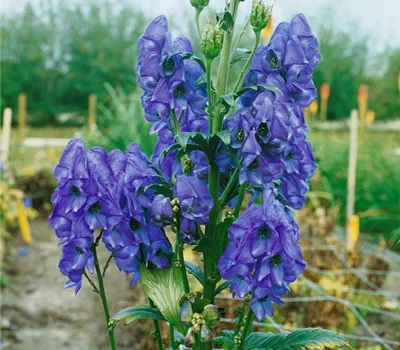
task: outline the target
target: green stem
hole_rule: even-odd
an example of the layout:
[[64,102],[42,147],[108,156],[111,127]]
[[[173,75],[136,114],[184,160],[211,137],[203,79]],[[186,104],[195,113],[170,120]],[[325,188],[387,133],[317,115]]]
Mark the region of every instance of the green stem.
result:
[[253,313],[251,308],[249,308],[248,314],[247,316],[245,325],[242,333],[240,349],[242,349],[243,346],[246,338],[249,333],[251,333],[252,324],[253,320]]
[[236,168],[222,194],[219,202],[219,206],[222,210],[226,205],[227,203],[232,191],[235,187],[238,179],[240,170],[239,168],[240,167]]
[[104,264],[102,275],[104,279],[104,277],[106,272],[113,257],[113,254],[111,253],[105,265]]
[[250,66],[252,60],[258,47],[260,40],[261,31],[256,29],[254,30],[255,36],[255,40],[251,53],[242,69],[234,87],[233,92],[237,92],[239,88],[242,84],[243,82],[244,76],[247,72]]
[[174,350],[174,328],[172,324],[170,322],[169,327],[169,350]]
[[208,124],[209,131],[211,134],[214,119],[213,116],[213,111],[214,103],[212,93],[211,76],[212,64],[213,60],[211,59],[205,58],[206,62],[206,69],[207,85],[207,89],[209,113],[209,117]]
[[189,293],[190,289],[187,275],[184,257],[183,248],[183,244],[181,240],[180,231],[180,219],[178,215],[177,214],[176,221],[176,241],[175,248],[176,258],[179,263],[179,267],[181,272],[185,293]]
[[243,322],[244,317],[247,305],[247,301],[245,300],[244,299],[241,309],[237,322],[236,326],[234,330],[233,336],[235,336],[239,333],[241,326]]
[[83,273],[83,274],[88,281],[91,285],[93,287],[93,291],[98,294],[100,294],[100,292],[98,288],[89,276],[85,270]]
[[232,55],[235,54],[235,53],[239,47],[239,46],[241,42],[242,38],[246,32],[248,26],[250,22],[250,17],[245,24],[242,29],[234,46],[233,47],[232,51]]
[[239,216],[241,208],[245,193],[246,186],[246,182],[240,186],[239,193],[238,201],[237,201],[234,212],[234,216],[237,218]]
[[196,26],[200,39],[202,38],[202,34],[200,24],[200,15],[203,9],[201,6],[200,8],[196,8],[195,17]]
[[[155,337],[157,345],[157,349],[159,350],[163,350],[163,345],[161,337],[161,332],[160,327],[158,322],[159,321],[154,319],[153,322],[155,330]],[[152,300],[153,299],[148,298],[150,307],[153,308],[157,308]]]
[[98,281],[100,295],[102,302],[106,324],[110,345],[110,349],[115,350],[116,350],[116,345],[113,330],[112,328],[108,326],[110,318],[110,314],[109,312],[105,289],[102,274],[102,272],[100,268],[96,249],[96,245],[92,245],[92,250],[94,258],[94,263],[97,277]]

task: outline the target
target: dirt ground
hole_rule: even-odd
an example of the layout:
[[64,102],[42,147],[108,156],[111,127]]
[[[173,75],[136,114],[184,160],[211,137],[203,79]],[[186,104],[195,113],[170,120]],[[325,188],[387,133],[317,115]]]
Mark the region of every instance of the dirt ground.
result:
[[[57,266],[60,258],[61,248],[57,246],[57,240],[54,234],[45,221],[36,221],[31,225],[34,242],[27,250],[23,242],[13,242],[11,254],[7,260],[7,278],[9,283],[2,291],[2,310],[1,325],[2,331],[0,348],[15,350],[30,350],[34,349],[47,350],[80,350],[109,349],[107,336],[105,330],[105,323],[98,294],[93,293],[85,279],[82,290],[76,296],[73,289],[64,289],[65,278],[58,270]],[[129,287],[129,278],[124,274],[118,271],[112,262],[109,268],[105,281],[110,310],[112,314],[127,306],[145,304],[145,296],[140,292],[138,287]],[[115,334],[119,350],[130,349],[154,349],[152,340],[148,341],[148,334],[151,328],[148,322],[141,321],[127,326],[120,326],[115,329]],[[107,252],[101,252],[100,259],[104,263],[107,258]]]

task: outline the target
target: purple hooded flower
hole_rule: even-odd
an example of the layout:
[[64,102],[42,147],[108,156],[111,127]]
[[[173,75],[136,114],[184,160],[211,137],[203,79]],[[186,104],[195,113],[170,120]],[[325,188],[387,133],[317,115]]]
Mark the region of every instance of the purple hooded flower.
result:
[[68,277],[69,281],[65,284],[65,288],[75,287],[75,293],[78,293],[81,287],[82,279],[82,275],[86,267],[90,273],[94,273],[94,259],[90,249],[93,242],[93,238],[84,237],[86,238],[76,238],[67,244],[63,246],[62,253],[62,257],[59,263],[59,268],[62,274]]
[[279,298],[274,295],[273,291],[269,288],[255,288],[253,293],[253,297],[251,303],[251,308],[254,314],[259,321],[262,321],[267,315],[272,317],[274,314],[274,308],[272,303],[279,305],[285,304]]
[[172,210],[171,199],[161,194],[159,194],[154,197],[151,208],[151,218],[154,224],[158,227],[162,227],[170,225],[172,222],[173,212]]
[[183,218],[180,224],[180,229],[181,239],[184,243],[191,244],[193,243],[196,237],[197,230],[196,229],[196,223],[195,221],[184,218]]
[[180,175],[175,182],[174,195],[178,198],[180,205],[183,217],[196,222],[199,224],[204,224],[208,222],[209,218],[209,214],[213,206],[213,201],[209,193],[208,188],[204,183],[195,176],[190,176]]

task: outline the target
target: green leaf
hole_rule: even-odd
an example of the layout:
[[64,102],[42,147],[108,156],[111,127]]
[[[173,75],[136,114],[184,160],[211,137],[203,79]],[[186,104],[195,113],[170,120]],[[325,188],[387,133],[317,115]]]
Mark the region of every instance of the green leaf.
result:
[[230,131],[226,130],[222,130],[217,133],[216,136],[220,138],[223,143],[227,146],[229,146],[231,142],[231,135]]
[[203,236],[198,242],[196,246],[193,249],[193,251],[200,252],[207,255],[216,260],[220,257],[217,254],[216,247],[216,243],[214,240],[207,236]]
[[255,332],[250,334],[246,339],[244,343],[243,350],[257,350],[270,348],[276,350],[292,350],[305,348],[309,350],[321,350],[326,348],[333,349],[340,347],[344,347],[351,348],[348,340],[334,332],[318,328],[306,328],[304,329],[299,329],[290,333],[283,333],[279,334]]
[[230,64],[230,66],[232,66],[237,63],[243,61],[247,60],[251,53],[251,50],[240,48],[238,48],[232,57]]
[[187,145],[189,141],[194,135],[194,133],[190,132],[181,132],[176,136],[177,140],[183,149],[186,149]]
[[217,286],[217,288],[215,290],[215,296],[222,292],[224,290],[230,287],[231,281],[224,281],[224,282]]
[[230,12],[226,11],[225,12],[221,12],[216,14],[216,19],[219,24],[221,29],[228,32],[231,31],[234,25],[234,21],[232,16]]
[[213,344],[216,346],[221,347],[225,350],[235,350],[236,348],[236,346],[233,340],[234,336],[233,335],[233,331],[229,330],[225,330],[223,331],[222,332],[222,336],[214,338],[213,340]]
[[144,192],[145,192],[150,189],[157,193],[158,194],[163,194],[163,195],[172,199],[173,197],[173,191],[171,187],[169,185],[165,184],[152,184],[145,187],[144,188]]
[[235,102],[236,96],[234,93],[230,93],[219,97],[219,102],[223,104],[225,106],[229,108],[235,106]]
[[205,73],[203,74],[196,80],[195,85],[196,86],[197,86],[207,83],[207,76]]
[[174,325],[177,329],[182,330],[182,326],[180,322],[179,313],[179,301],[184,294],[185,294],[181,272],[179,268],[170,268],[149,270],[143,263],[140,268],[141,277],[140,281],[147,296],[151,298],[166,320]]
[[269,84],[259,84],[257,85],[245,87],[241,89],[235,94],[235,98],[237,98],[241,96],[244,93],[250,90],[256,90],[259,88],[263,88],[274,92],[282,96],[283,96],[283,92],[280,89],[273,85]]
[[129,307],[122,310],[117,313],[113,316],[112,316],[110,320],[110,324],[114,323],[118,323],[124,321],[125,325],[129,324],[137,319],[149,319],[166,321],[165,319],[159,310],[148,306],[135,306],[133,307]]
[[187,272],[191,274],[202,284],[203,284],[204,280],[204,276],[203,272],[200,267],[200,266],[194,263],[185,261],[185,264]]

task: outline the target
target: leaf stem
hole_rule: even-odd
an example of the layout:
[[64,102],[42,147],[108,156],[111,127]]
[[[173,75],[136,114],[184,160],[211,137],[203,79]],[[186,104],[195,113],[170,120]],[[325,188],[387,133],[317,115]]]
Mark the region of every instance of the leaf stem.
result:
[[251,53],[242,69],[234,87],[233,92],[237,92],[240,86],[242,85],[244,77],[250,66],[252,60],[258,47],[260,41],[261,31],[259,30],[254,30],[255,36],[255,40]]
[[245,193],[246,187],[246,183],[243,183],[240,187],[239,191],[239,195],[235,208],[234,212],[234,216],[237,218],[239,216],[241,208]]
[[246,338],[249,333],[251,333],[252,324],[253,320],[253,312],[250,306],[249,309],[247,316],[245,325],[242,333],[240,349],[242,349],[243,346]]
[[176,242],[175,247],[176,259],[178,263],[179,261],[179,266],[181,273],[184,287],[185,293],[189,293],[190,292],[190,288],[188,280],[183,251],[183,242],[181,241],[180,228],[180,220],[179,215],[176,215]]
[[[154,319],[153,318],[153,322],[155,330],[155,337],[157,345],[157,349],[159,350],[163,350],[163,346],[161,336],[161,332],[158,320]],[[155,305],[151,298],[148,298],[150,307],[155,308],[157,307]]]
[[236,185],[239,175],[240,170],[239,167],[237,167],[231,177],[221,196],[219,203],[219,206],[222,210],[226,205],[228,200],[231,193],[233,189]]
[[202,35],[200,23],[200,15],[203,9],[201,6],[200,8],[196,8],[195,14],[195,18],[196,26],[200,39],[201,39]]
[[242,325],[246,309],[247,305],[247,301],[245,300],[244,299],[241,309],[237,322],[236,326],[234,330],[233,336],[236,336],[239,332]]
[[169,350],[174,350],[174,328],[172,324],[170,322],[169,324]]
[[211,133],[212,132],[213,122],[214,121],[213,112],[214,103],[212,93],[212,85],[211,74],[212,64],[213,60],[211,59],[205,58],[206,62],[206,69],[207,85],[208,105],[209,111],[208,109],[209,115],[208,125],[209,133]]
[[93,281],[89,276],[86,271],[86,269],[83,273],[83,274],[88,281],[91,285],[93,287],[93,291],[98,294],[100,294],[100,292],[98,288]]
[[105,265],[104,264],[102,275],[104,279],[104,277],[106,272],[113,257],[113,254],[111,253]]
[[116,345],[113,330],[112,328],[108,326],[109,320],[110,320],[110,316],[106,295],[102,274],[99,263],[95,244],[93,244],[92,247],[92,251],[94,258],[94,262],[99,288],[99,292],[101,299],[107,328],[110,345],[110,349],[112,350],[116,350]]

